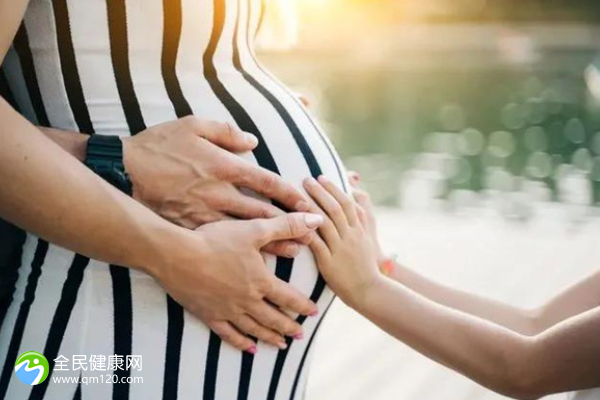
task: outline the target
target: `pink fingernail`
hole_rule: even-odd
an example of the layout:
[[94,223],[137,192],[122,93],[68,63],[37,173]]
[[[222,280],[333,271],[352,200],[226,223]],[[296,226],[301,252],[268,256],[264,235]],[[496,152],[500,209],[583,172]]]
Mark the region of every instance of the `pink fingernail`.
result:
[[324,175],[320,175],[318,178],[319,181],[325,183],[329,182],[329,181]]
[[319,315],[319,311],[317,310],[313,311],[313,312],[309,314],[309,316],[314,317],[318,316]]
[[253,346],[250,346],[247,350],[248,353],[253,354],[253,355],[257,353],[257,349],[256,345],[251,345]]
[[302,340],[304,337],[303,333],[298,333],[300,334],[297,334],[291,337],[293,337],[293,339],[298,340]]

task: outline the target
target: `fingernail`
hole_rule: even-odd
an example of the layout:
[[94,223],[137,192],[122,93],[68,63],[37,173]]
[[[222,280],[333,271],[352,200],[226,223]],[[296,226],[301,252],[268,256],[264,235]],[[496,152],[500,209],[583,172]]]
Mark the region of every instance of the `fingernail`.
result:
[[296,211],[301,212],[306,212],[309,208],[309,204],[305,201],[299,201],[296,205],[295,207]]
[[257,349],[256,345],[251,345],[253,346],[250,346],[247,350],[248,353],[253,354],[253,355],[257,353]]
[[315,214],[306,214],[305,217],[305,222],[308,228],[316,228],[320,226],[324,221],[323,217],[319,215]]
[[319,315],[319,311],[317,310],[314,311],[308,315],[311,317],[315,317]]
[[315,179],[311,177],[310,178],[306,178],[304,181],[305,184],[310,186],[314,186],[317,183]]
[[287,348],[288,346],[286,342],[282,341],[277,343],[277,347],[282,350],[288,349]]
[[300,334],[297,334],[291,337],[293,337],[293,339],[298,340],[302,340],[304,337],[303,333],[298,333]]
[[324,175],[320,175],[318,178],[319,181],[325,183],[329,182],[329,181]]
[[254,135],[247,133],[246,134],[246,142],[250,145],[254,146],[258,145],[258,139]]

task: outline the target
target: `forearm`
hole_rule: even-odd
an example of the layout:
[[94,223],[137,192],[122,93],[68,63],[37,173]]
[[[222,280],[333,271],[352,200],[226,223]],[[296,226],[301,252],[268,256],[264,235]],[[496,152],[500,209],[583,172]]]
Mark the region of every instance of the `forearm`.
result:
[[177,236],[176,228],[136,202],[107,184],[27,122],[0,99],[0,167],[0,215],[9,221],[52,242],[88,256],[112,263],[141,268],[160,258],[165,237]]
[[53,128],[39,127],[39,129],[44,135],[57,144],[64,150],[73,156],[78,160],[82,162],[85,161],[87,144],[89,136],[78,132],[73,132],[56,129]]
[[361,313],[384,330],[424,355],[460,373],[493,390],[506,395],[516,396],[519,389],[520,375],[532,339],[476,317],[448,308],[411,291],[400,284],[388,279],[383,279],[367,293],[363,300],[353,306]]
[[396,263],[395,267],[390,277],[410,289],[437,303],[490,321],[524,335],[535,335],[546,329],[537,319],[535,312],[518,308],[490,299],[445,286],[427,278],[410,269]]

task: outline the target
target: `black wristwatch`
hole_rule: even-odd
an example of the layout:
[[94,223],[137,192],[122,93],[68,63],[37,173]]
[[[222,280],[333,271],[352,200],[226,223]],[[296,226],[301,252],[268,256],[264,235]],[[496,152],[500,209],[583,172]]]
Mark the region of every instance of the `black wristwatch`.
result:
[[131,196],[133,187],[125,168],[123,160],[123,148],[121,139],[117,136],[93,135],[89,139],[87,145],[87,151],[85,163],[91,170],[108,182],[126,194]]

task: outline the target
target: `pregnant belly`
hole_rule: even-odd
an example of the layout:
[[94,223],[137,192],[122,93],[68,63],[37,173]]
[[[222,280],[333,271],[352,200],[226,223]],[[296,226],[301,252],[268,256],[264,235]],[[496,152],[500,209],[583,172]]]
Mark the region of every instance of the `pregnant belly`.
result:
[[[203,323],[174,303],[153,279],[141,273],[83,258],[52,244],[40,251],[40,241],[29,234],[24,254],[23,267],[7,326],[13,326],[24,299],[28,280],[39,273],[35,295],[27,322],[28,328],[22,339],[21,348],[47,351],[50,342],[51,350],[47,357],[57,358],[60,354],[72,360],[73,355],[142,355],[144,369],[114,373],[118,377],[142,378],[145,384],[115,385],[114,390],[127,390],[132,398],[161,398],[164,390],[177,394],[167,398],[195,398],[200,393],[213,393],[216,399],[236,399],[240,390],[248,394],[248,399],[289,399],[295,391],[301,391],[306,374],[305,369],[314,335],[333,296],[320,277],[311,252],[305,247],[294,261],[266,257],[268,268],[316,302],[321,312],[318,317],[301,320],[305,331],[305,340],[291,342],[288,350],[283,352],[260,343],[256,357],[245,355],[218,340]],[[184,78],[182,89],[194,114],[201,118],[231,122],[259,137],[261,145],[254,153],[241,155],[248,160],[276,172],[301,190],[303,178],[324,174],[341,186],[345,186],[342,167],[333,149],[306,110],[282,87],[275,82],[268,83],[265,74],[260,90],[245,77],[238,74],[225,72],[218,79],[226,90],[225,95],[214,82],[194,80],[194,84],[187,84]],[[148,125],[174,119],[172,98],[155,95],[151,101],[141,103]],[[93,388],[98,398],[111,398],[111,385],[99,385]],[[54,394],[70,390],[68,385],[52,385],[48,390]],[[2,329],[2,343],[12,340],[12,329]],[[10,392],[19,397],[20,386],[12,384]],[[100,372],[87,370],[83,375],[96,376]],[[41,266],[33,261],[44,252]]]

